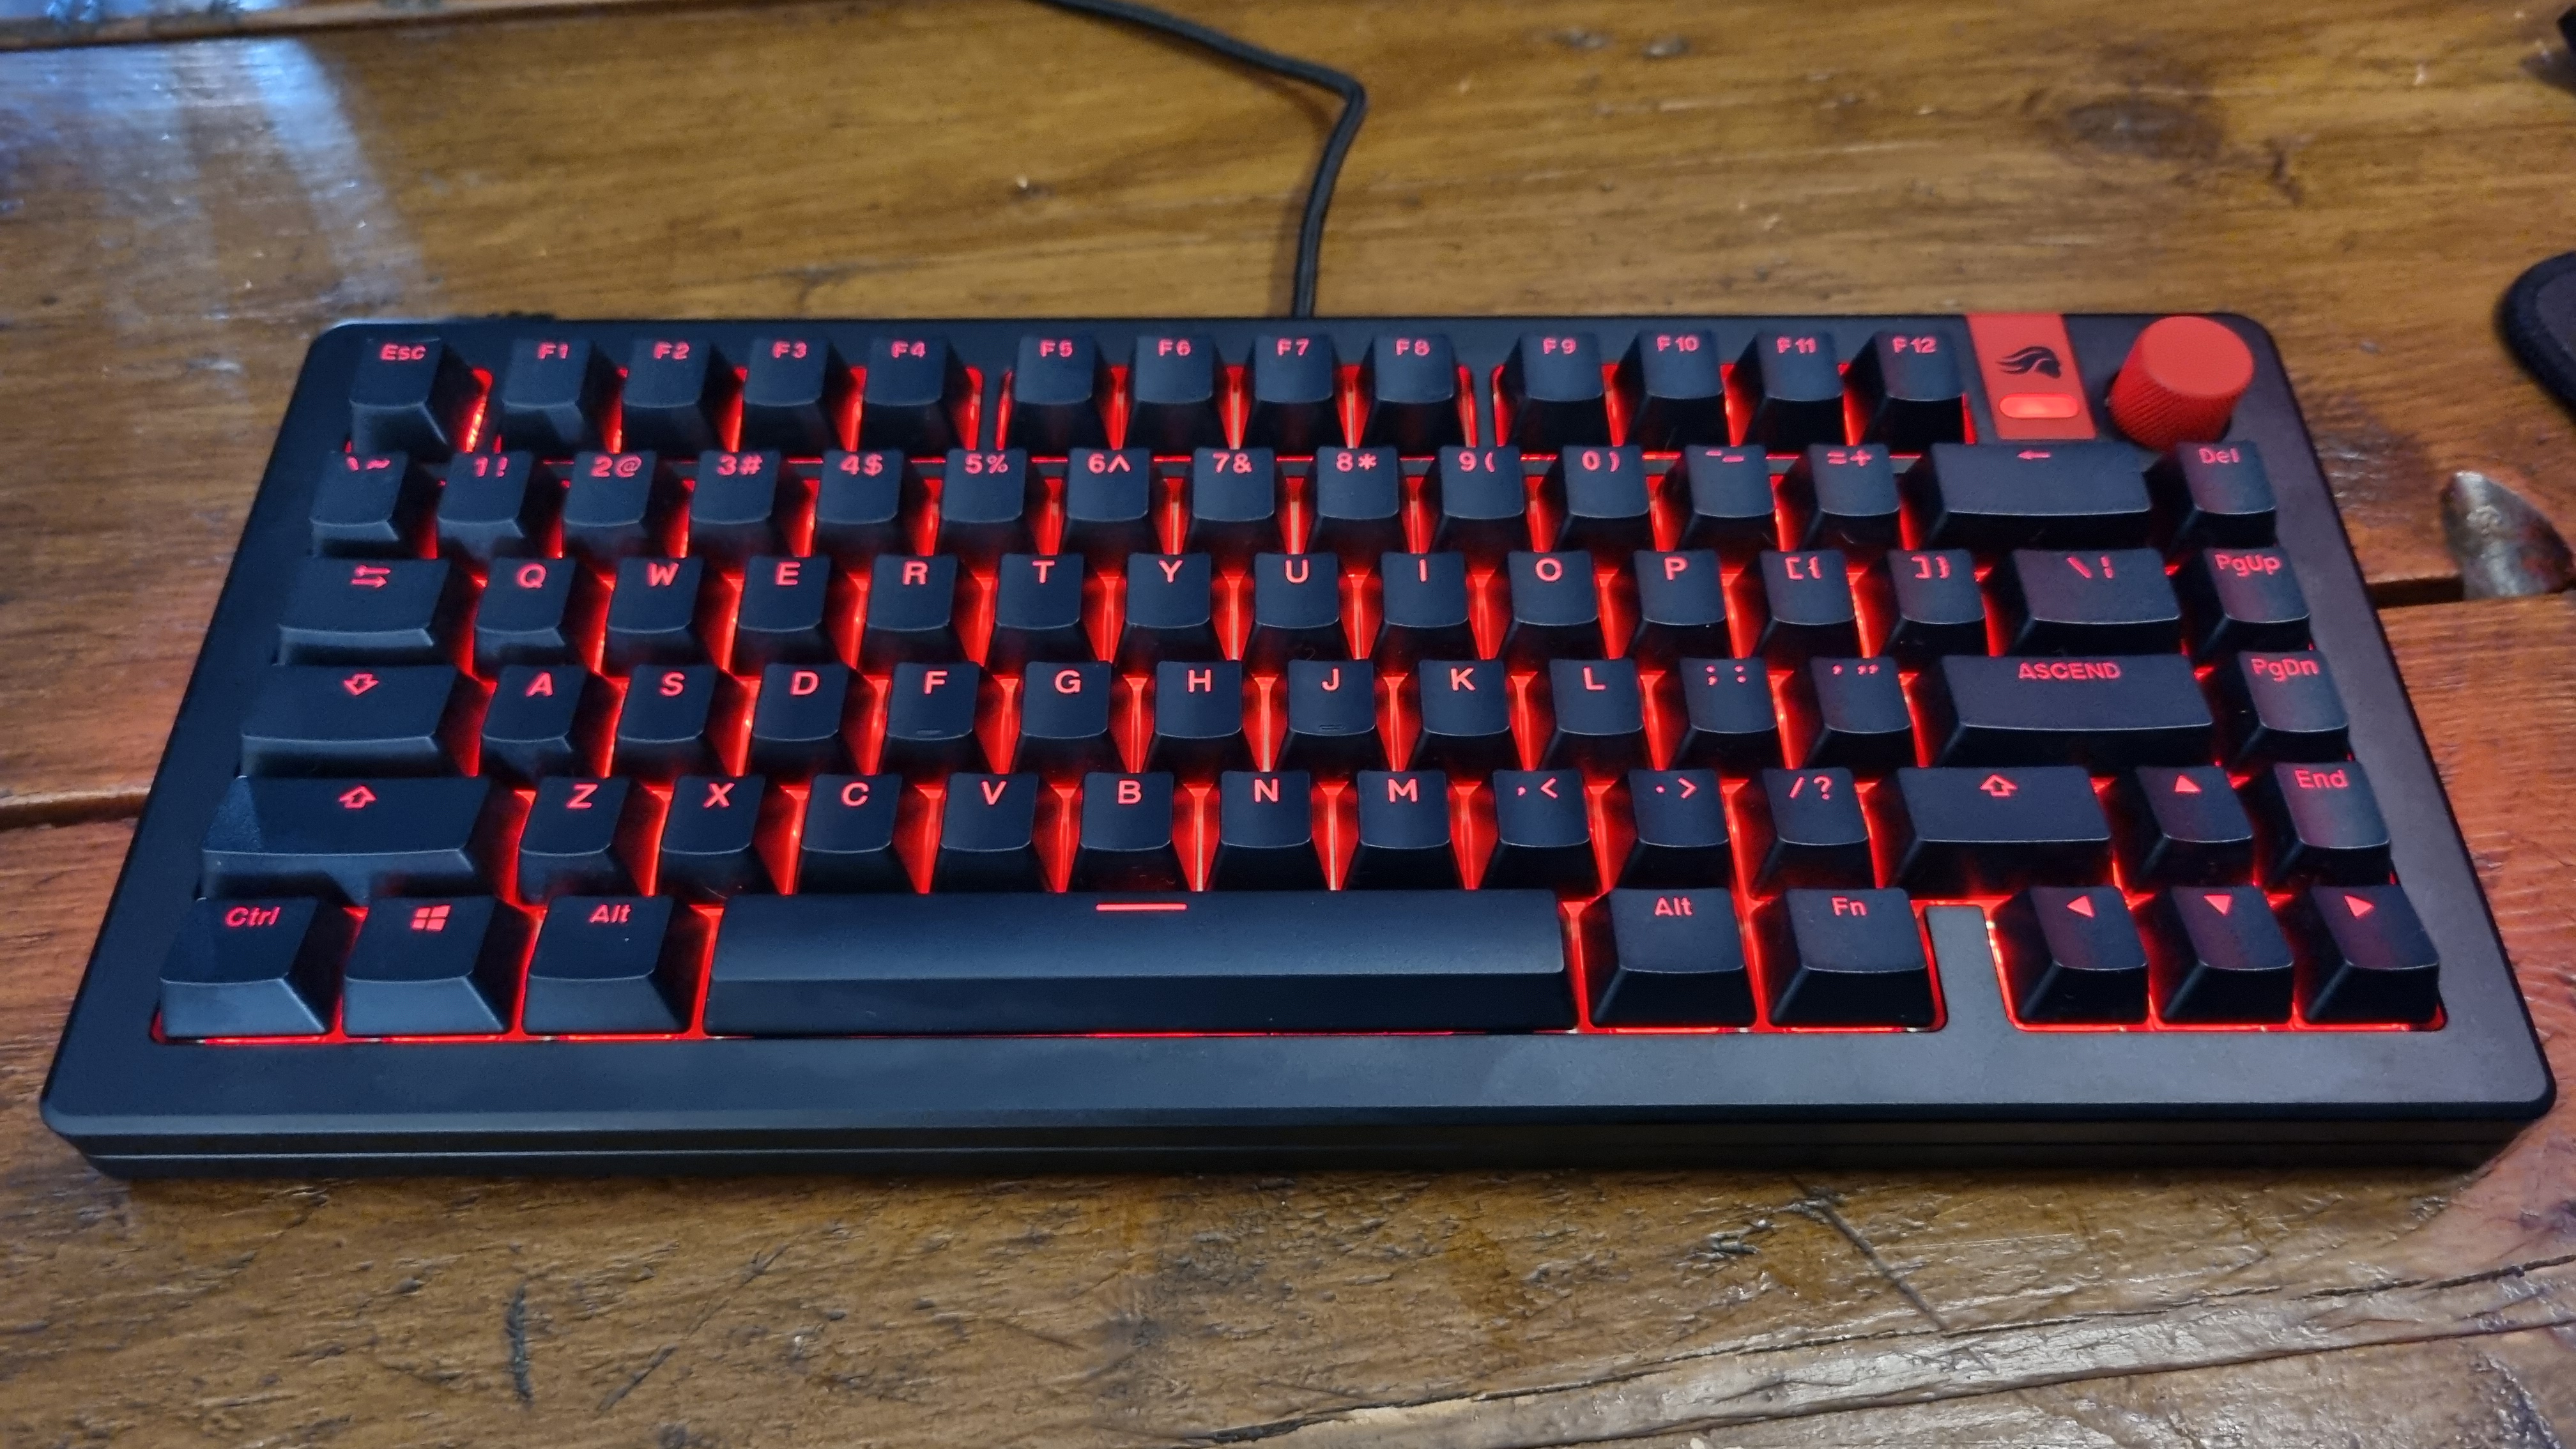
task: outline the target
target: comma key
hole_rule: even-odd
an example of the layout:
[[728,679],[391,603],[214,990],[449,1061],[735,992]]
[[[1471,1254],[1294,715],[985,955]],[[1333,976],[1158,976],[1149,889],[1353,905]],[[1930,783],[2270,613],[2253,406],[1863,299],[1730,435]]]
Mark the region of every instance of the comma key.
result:
[[1609,1026],[1751,1025],[1755,1019],[1754,993],[1730,890],[1720,889],[1623,889],[1609,891],[1586,910],[1582,924],[1593,1022]]
[[325,1033],[338,991],[340,957],[348,942],[348,914],[308,899],[198,900],[191,904],[160,970],[159,1026],[164,1036],[181,1039],[236,1036],[310,1036]]
[[1778,1024],[1794,1026],[1855,1025],[1929,1027],[1935,1019],[1935,1003],[1929,962],[1909,898],[1903,890],[1883,889],[1838,891],[1793,889],[1759,913],[1755,924],[1762,939],[1770,1019]]
[[235,778],[216,808],[201,853],[202,880],[210,895],[312,894],[361,902],[383,894],[472,894],[490,891],[490,864],[508,819],[510,797],[484,778],[371,778],[363,780]]
[[450,661],[453,637],[465,602],[461,577],[446,560],[390,560],[381,562],[335,558],[301,559],[278,626],[280,661],[288,663],[381,662],[430,664]]
[[1496,839],[1481,886],[1490,890],[1532,887],[1564,890],[1587,896],[1599,888],[1598,864],[1594,854],[1583,775],[1572,770],[1502,771],[1493,774]]

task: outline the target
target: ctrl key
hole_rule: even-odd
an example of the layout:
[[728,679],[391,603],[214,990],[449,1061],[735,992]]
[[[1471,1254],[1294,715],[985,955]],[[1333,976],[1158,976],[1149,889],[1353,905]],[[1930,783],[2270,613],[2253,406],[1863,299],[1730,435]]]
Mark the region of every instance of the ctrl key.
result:
[[531,958],[524,996],[523,1026],[530,1034],[665,1033],[684,1030],[693,1006],[704,938],[695,911],[678,910],[670,897],[612,896],[564,896],[551,903]]
[[1586,971],[1594,1023],[1606,1026],[1749,1026],[1755,1019],[1754,999],[1730,891],[1722,889],[1618,889],[1608,893],[1587,910],[1583,923]]
[[1782,1026],[1932,1026],[1936,1013],[1930,966],[1908,895],[1897,889],[1847,890],[1790,889],[1757,916],[1771,1021]]
[[347,912],[306,898],[195,901],[161,970],[160,1028],[170,1038],[321,1035],[329,1029],[341,956],[350,936]]

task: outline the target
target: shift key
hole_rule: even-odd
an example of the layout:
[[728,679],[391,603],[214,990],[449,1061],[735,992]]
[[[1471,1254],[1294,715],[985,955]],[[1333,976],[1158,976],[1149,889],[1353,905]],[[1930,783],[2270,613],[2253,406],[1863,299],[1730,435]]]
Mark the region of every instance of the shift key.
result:
[[441,896],[491,893],[494,857],[512,797],[483,778],[343,779],[235,778],[217,808],[202,850],[203,887],[208,896],[316,895],[362,902],[383,895]]
[[1935,764],[1949,766],[2068,763],[2104,772],[2141,765],[2202,764],[2211,759],[2215,721],[2188,659],[2179,653],[2080,657],[2004,657],[1944,656],[1926,676],[1926,703],[1937,742]]

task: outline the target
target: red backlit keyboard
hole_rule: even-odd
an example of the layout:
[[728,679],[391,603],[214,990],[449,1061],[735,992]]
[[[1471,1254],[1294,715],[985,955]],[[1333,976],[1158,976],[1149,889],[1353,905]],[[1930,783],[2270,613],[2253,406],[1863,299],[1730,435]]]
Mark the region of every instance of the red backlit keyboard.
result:
[[1631,1160],[2475,1156],[2545,1107],[2553,1089],[2267,337],[2235,318],[1950,317],[360,324],[314,343],[45,1095],[49,1122],[118,1172]]

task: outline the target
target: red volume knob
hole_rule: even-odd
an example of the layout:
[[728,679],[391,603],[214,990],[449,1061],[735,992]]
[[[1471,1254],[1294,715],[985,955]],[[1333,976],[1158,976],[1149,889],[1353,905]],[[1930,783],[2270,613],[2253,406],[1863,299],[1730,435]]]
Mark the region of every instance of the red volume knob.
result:
[[2238,401],[2251,382],[2255,362],[2246,344],[2225,326],[2201,316],[2173,316],[2153,323],[2139,335],[2108,393],[2109,408],[2118,427],[2135,442],[2161,451],[2183,441],[2213,441],[2224,435]]

